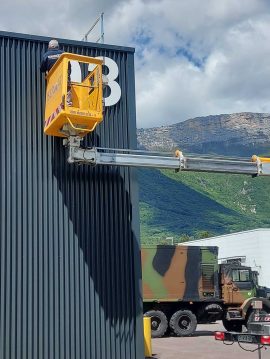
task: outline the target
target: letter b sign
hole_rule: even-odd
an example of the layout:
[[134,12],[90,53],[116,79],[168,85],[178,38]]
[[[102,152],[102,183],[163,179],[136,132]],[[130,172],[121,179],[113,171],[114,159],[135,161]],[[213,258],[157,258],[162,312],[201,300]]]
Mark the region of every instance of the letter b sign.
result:
[[[116,81],[117,78],[119,73],[118,67],[115,61],[114,62],[111,58],[99,56],[98,59],[102,59],[104,61],[104,65],[108,68],[108,73],[106,76],[108,82],[107,84],[110,88],[110,94],[108,97],[104,98],[105,104],[106,107],[115,105],[120,99],[121,97],[121,89],[119,85]],[[71,61],[71,80],[77,82],[81,82],[82,75],[81,73],[81,69],[79,63],[76,61]],[[90,64],[89,65],[88,70],[91,71],[94,67],[94,65]]]

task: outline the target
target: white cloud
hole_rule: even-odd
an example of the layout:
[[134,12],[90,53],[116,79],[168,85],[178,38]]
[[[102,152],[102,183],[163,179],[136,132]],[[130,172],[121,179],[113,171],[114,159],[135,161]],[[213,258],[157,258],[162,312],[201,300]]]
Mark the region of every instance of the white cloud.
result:
[[104,0],[56,1],[49,0],[45,2],[13,0],[1,5],[0,26],[2,30],[76,39],[81,39],[100,12],[105,11],[105,42],[113,44],[136,47],[136,77],[137,117],[138,127],[147,127],[178,122],[196,116],[244,111],[270,112],[270,40],[270,3],[266,0],[245,0],[244,4],[238,0],[180,0],[124,0],[120,1]]
[[270,49],[269,40],[270,33],[269,24],[270,17],[268,14],[270,6],[266,1],[254,0],[245,0],[245,6],[237,0],[219,1],[211,0],[207,1],[191,0],[182,1],[172,0],[149,1],[137,0],[131,0],[117,10],[110,19],[108,26],[111,41],[118,39],[118,44],[131,42],[136,48],[138,55],[136,59],[137,107],[137,117],[138,127],[147,127],[181,121],[191,117],[212,114],[246,111],[254,111],[263,112],[270,111],[270,87],[269,83],[270,71],[268,63]]

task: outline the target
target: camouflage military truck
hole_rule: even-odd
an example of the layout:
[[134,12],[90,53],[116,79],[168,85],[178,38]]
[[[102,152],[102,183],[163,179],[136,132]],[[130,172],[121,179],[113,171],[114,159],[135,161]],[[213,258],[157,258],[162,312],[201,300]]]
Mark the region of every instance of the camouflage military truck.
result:
[[[198,323],[209,323],[221,319],[226,330],[240,332],[253,312],[252,304],[257,295],[257,288],[254,282],[251,268],[243,266],[238,263],[218,264],[218,247],[173,246],[165,245],[158,246],[143,246],[141,251],[143,284],[143,297],[144,315],[152,317],[152,337],[162,337],[168,330],[179,336],[188,336],[195,332]],[[270,301],[265,298],[259,298],[263,303],[263,309],[270,314]]]

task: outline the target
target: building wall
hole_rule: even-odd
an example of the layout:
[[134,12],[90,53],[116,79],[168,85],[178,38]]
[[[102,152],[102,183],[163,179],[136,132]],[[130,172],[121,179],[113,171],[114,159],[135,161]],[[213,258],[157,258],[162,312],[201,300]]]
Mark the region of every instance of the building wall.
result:
[[270,229],[257,229],[255,230],[247,231],[198,240],[186,242],[185,245],[212,246],[219,246],[219,259],[231,257],[245,257],[245,264],[255,270],[259,272],[259,285],[270,287],[270,264],[269,260],[270,246]]
[[[41,56],[45,52],[49,38],[0,32],[0,215],[0,358],[19,359],[89,359],[134,359],[143,357],[142,312],[140,283],[139,224],[137,182],[134,170],[109,167],[94,167],[67,164],[65,151],[61,139],[43,135],[45,80],[39,70]],[[93,145],[117,148],[136,148],[134,65],[134,49],[64,40],[59,40],[64,51],[86,55],[111,57],[117,64],[119,69],[118,81],[122,90],[122,97],[116,105],[106,108],[104,121],[90,137]]]

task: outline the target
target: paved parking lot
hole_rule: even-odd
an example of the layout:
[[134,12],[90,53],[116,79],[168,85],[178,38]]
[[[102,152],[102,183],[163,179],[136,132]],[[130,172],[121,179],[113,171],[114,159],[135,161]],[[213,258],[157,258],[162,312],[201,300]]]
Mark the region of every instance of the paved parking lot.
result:
[[[182,338],[174,337],[169,337],[152,340],[153,358],[158,359],[237,359],[254,359],[259,358],[257,351],[252,353],[242,350],[236,342],[232,345],[225,345],[221,342],[215,340],[213,336],[213,331],[224,330],[221,323],[205,325],[199,325],[195,336]],[[261,354],[262,359],[270,358],[270,348],[266,350],[262,349]],[[254,350],[257,346],[246,344],[242,346],[246,349]]]

